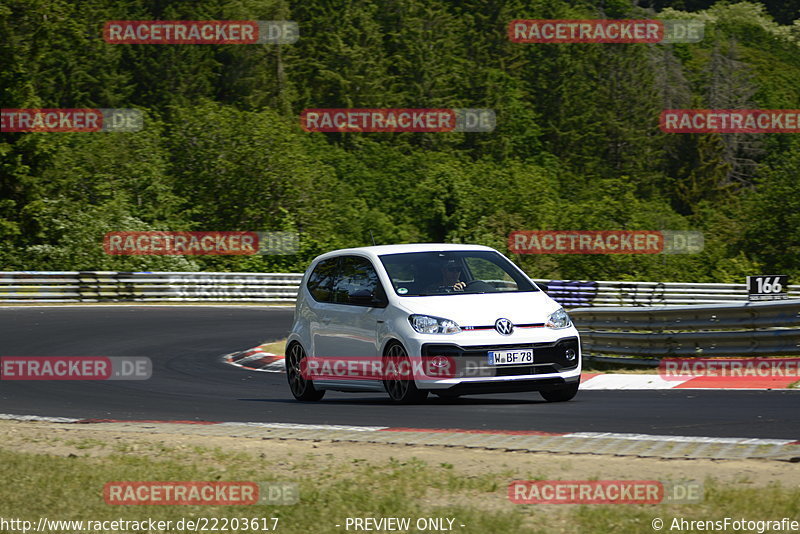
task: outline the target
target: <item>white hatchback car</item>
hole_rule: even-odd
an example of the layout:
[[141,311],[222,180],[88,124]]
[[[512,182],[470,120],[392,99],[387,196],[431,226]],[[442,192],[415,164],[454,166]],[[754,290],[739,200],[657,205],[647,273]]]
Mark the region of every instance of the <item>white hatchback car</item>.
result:
[[[404,403],[423,401],[430,392],[446,398],[467,394],[539,391],[546,401],[568,401],[576,395],[580,383],[581,357],[579,334],[564,309],[544,293],[516,265],[494,249],[485,246],[448,244],[407,244],[335,250],[315,258],[301,281],[293,323],[286,347],[286,371],[292,393],[297,400],[314,401],[322,398],[326,390],[357,392],[387,392],[393,401]],[[420,372],[403,375],[397,373],[361,374],[352,362],[366,359],[396,365],[394,371],[406,364]],[[309,369],[320,364],[335,364],[327,368],[351,372],[312,374]],[[429,364],[448,368],[446,375]],[[424,360],[425,367],[413,367]]]

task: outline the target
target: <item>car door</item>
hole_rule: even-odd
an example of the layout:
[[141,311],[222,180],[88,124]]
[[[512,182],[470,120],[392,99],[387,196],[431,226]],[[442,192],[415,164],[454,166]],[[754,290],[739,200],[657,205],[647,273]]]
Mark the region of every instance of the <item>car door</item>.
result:
[[359,256],[342,256],[340,261],[332,293],[332,301],[326,310],[331,320],[323,328],[325,332],[320,334],[324,351],[318,354],[327,357],[378,357],[378,326],[383,322],[388,299],[374,267],[368,258]]

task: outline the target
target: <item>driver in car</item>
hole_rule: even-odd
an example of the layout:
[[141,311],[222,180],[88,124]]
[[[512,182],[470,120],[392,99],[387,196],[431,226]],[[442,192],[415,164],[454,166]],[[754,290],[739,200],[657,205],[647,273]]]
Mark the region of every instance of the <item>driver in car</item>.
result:
[[449,260],[440,264],[441,282],[432,288],[430,289],[447,288],[451,288],[455,291],[463,291],[467,284],[460,280],[461,268],[458,262],[454,260]]

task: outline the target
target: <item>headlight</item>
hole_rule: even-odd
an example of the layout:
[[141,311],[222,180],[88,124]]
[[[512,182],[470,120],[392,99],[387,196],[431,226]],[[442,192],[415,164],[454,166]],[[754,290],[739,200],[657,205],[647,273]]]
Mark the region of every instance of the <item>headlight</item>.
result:
[[460,333],[461,329],[458,324],[451,320],[435,317],[423,315],[410,315],[409,321],[416,332],[430,334],[453,334]]
[[561,329],[570,327],[572,323],[570,318],[566,311],[561,307],[549,316],[545,324],[548,328]]

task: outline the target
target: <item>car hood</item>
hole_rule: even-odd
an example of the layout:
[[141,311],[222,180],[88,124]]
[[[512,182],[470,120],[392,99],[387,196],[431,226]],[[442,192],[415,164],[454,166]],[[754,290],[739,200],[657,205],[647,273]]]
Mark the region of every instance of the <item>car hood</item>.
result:
[[412,314],[421,314],[451,319],[461,326],[493,326],[498,318],[506,318],[515,324],[544,323],[550,314],[561,306],[541,291],[535,292],[468,294],[453,294],[442,296],[400,297],[398,306]]

